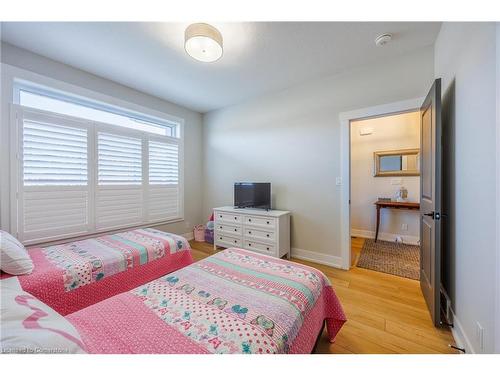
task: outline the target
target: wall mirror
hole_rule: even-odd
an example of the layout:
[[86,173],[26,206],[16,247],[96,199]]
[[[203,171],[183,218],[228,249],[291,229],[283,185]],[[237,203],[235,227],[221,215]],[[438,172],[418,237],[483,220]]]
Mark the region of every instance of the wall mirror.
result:
[[374,152],[374,177],[393,176],[420,176],[420,149],[405,149],[403,150],[380,151]]

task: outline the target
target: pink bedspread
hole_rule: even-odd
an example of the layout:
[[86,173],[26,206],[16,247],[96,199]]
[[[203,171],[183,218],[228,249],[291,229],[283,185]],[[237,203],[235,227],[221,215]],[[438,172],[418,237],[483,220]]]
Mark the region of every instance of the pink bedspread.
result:
[[36,297],[64,316],[115,295],[132,289],[166,274],[184,267],[192,263],[189,243],[182,237],[148,228],[146,228],[43,248],[33,248],[28,251],[36,266],[32,274],[18,277],[23,289]]
[[346,320],[343,310],[327,278],[319,270],[299,264],[233,248],[224,251],[130,291],[66,316],[79,332],[88,352],[93,353],[310,353],[325,320],[329,338],[332,342]]

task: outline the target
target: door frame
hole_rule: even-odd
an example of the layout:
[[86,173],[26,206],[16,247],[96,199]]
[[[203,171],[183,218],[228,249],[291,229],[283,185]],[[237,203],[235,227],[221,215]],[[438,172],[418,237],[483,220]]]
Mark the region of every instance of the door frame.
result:
[[341,139],[340,150],[341,157],[340,160],[341,210],[341,237],[340,241],[341,251],[341,268],[346,270],[350,269],[351,261],[351,235],[350,206],[349,202],[350,198],[350,136],[351,122],[353,121],[386,116],[415,111],[419,111],[425,97],[416,98],[384,104],[340,113],[339,118],[341,130],[340,141]]

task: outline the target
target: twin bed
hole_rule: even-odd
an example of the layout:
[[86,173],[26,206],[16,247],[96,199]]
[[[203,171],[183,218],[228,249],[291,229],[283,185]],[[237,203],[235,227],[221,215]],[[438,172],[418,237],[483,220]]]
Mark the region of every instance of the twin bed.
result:
[[[23,289],[51,307],[63,316],[155,279],[192,263],[189,242],[183,237],[150,228],[145,228],[47,247],[36,247],[28,250],[34,265],[34,271],[29,275],[17,276]],[[9,277],[3,273],[2,278]]]
[[[235,248],[227,249],[193,264],[189,244],[181,237],[150,229],[141,229],[110,236],[105,236],[48,248],[31,249],[30,254],[35,262],[35,270],[31,275],[17,277],[21,288],[11,299],[29,311],[42,310],[34,298],[41,300],[65,317],[57,332],[87,353],[310,353],[326,323],[328,337],[332,342],[346,319],[341,306],[328,280],[320,271],[307,266]],[[38,313],[39,325],[23,324],[24,330],[44,330],[43,314]]]

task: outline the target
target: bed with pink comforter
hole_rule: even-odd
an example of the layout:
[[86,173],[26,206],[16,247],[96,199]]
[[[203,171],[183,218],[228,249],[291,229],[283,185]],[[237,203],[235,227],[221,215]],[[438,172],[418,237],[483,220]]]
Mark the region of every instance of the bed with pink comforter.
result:
[[67,316],[79,333],[88,352],[93,353],[310,353],[325,322],[331,342],[347,319],[328,279],[320,271],[307,266],[235,248],[231,248],[132,290],[118,295]]
[[28,249],[35,266],[34,270],[30,275],[18,276],[22,288],[48,305],[61,314],[66,315],[133,288],[191,264],[192,260],[189,243],[184,237],[149,228],[145,228],[57,245],[41,248],[42,247]]

